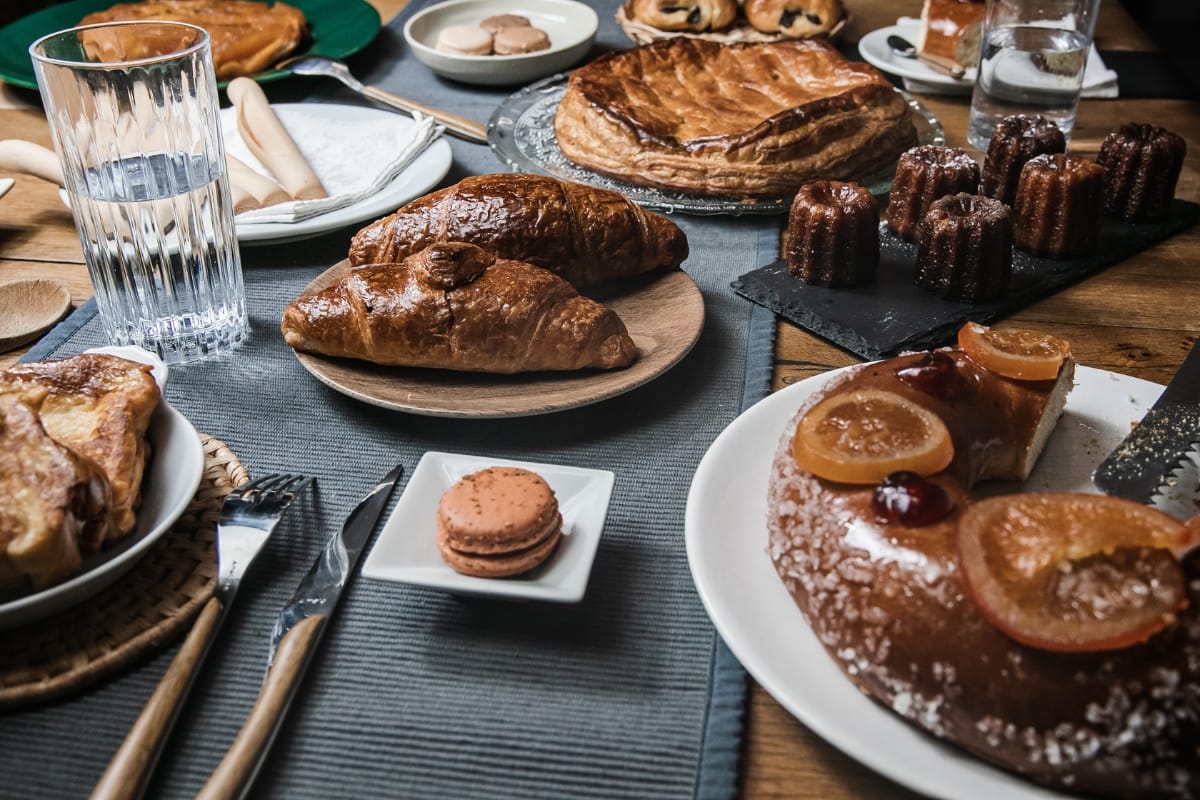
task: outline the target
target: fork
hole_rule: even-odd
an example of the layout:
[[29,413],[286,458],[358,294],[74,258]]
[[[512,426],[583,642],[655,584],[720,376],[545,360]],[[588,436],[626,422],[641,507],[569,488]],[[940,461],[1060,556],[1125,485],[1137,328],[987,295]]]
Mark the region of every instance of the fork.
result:
[[223,501],[216,530],[219,576],[213,595],[201,610],[188,636],[92,793],[92,800],[141,797],[171,729],[199,670],[231,606],[245,572],[294,498],[315,479],[301,475],[272,474],[244,484],[230,492]]
[[286,59],[276,65],[277,69],[301,75],[319,75],[335,78],[354,91],[380,104],[408,112],[416,111],[432,118],[439,123],[449,132],[466,140],[478,143],[487,143],[487,131],[483,125],[473,120],[402,97],[372,86],[366,86],[355,78],[346,64],[326,57],[309,55]]

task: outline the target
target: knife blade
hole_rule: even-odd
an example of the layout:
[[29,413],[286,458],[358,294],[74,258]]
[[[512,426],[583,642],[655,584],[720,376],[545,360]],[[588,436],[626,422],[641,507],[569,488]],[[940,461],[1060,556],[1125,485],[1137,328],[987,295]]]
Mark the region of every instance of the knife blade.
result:
[[269,749],[315,651],[327,622],[334,610],[356,563],[371,535],[403,470],[402,465],[398,465],[369,492],[347,518],[341,530],[330,538],[280,613],[272,634],[267,673],[255,704],[229,750],[196,798],[208,800],[242,797],[249,789]]
[[1105,493],[1148,504],[1200,441],[1200,340],[1198,340],[1175,376],[1141,421],[1115,450],[1102,462],[1093,475],[1093,483]]

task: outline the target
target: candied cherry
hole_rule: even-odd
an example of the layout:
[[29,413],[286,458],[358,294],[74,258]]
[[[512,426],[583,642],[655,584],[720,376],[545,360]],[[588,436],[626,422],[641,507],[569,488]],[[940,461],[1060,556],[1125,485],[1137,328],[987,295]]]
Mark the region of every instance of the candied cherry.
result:
[[958,552],[960,568],[968,593],[983,617],[1013,639],[1036,648],[1064,652],[1113,650],[1141,643],[1174,622],[1176,613],[1186,605],[1186,586],[1179,556],[1194,538],[1186,526],[1167,514],[1128,500],[1100,495],[1060,493],[1031,493],[988,498],[969,505],[958,525]]
[[886,524],[900,524],[910,526],[922,526],[934,524],[947,517],[953,510],[953,504],[948,494],[942,487],[913,471],[899,471],[887,475],[874,489],[871,499],[871,507],[877,521]]
[[1028,330],[998,331],[977,323],[967,322],[958,332],[958,343],[960,348],[985,368],[1003,376],[1020,380],[1051,380],[1056,378],[1063,363],[1070,353],[1069,341],[1050,335]]
[[951,436],[944,422],[935,413],[890,390],[864,390],[845,391],[828,397],[811,408],[800,421],[792,445],[793,455],[800,466],[818,476],[834,482],[873,485],[892,472],[910,470],[925,475],[936,473],[950,464],[954,454]]
[[961,394],[966,385],[959,371],[954,358],[943,351],[933,351],[924,354],[912,364],[897,370],[897,377],[906,384],[929,395],[946,400],[954,399]]

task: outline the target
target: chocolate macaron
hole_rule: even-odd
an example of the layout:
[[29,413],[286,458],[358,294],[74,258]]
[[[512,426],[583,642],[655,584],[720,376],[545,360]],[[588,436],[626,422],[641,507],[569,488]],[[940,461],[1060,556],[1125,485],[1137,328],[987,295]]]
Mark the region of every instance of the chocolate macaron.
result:
[[438,547],[445,561],[458,572],[476,577],[495,578],[519,575],[541,564],[552,554],[562,537],[562,520],[555,494],[542,477],[531,471],[514,467],[492,467],[463,477],[441,496],[437,511]]

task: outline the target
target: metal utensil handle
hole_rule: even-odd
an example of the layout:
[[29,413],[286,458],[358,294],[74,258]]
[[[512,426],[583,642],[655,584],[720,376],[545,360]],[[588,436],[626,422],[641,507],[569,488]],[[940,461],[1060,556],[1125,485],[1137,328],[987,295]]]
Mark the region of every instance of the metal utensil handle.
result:
[[289,630],[281,641],[255,704],[226,755],[197,796],[197,800],[226,800],[243,797],[249,789],[274,739],[300,684],[308,663],[320,639],[327,616],[317,615],[305,619]]
[[92,800],[133,800],[143,795],[170,731],[223,621],[229,604],[224,604],[216,597],[212,597],[202,609],[180,649],[90,796]]
[[964,68],[951,60],[930,54],[922,53],[918,53],[917,58],[921,61],[935,70],[954,78],[959,79],[963,78],[965,74]]
[[421,103],[397,96],[372,86],[367,86],[362,89],[364,95],[380,103],[406,111],[417,111],[431,117],[444,126],[446,130],[467,140],[479,143],[487,143],[487,132],[485,126],[471,119],[425,105]]

